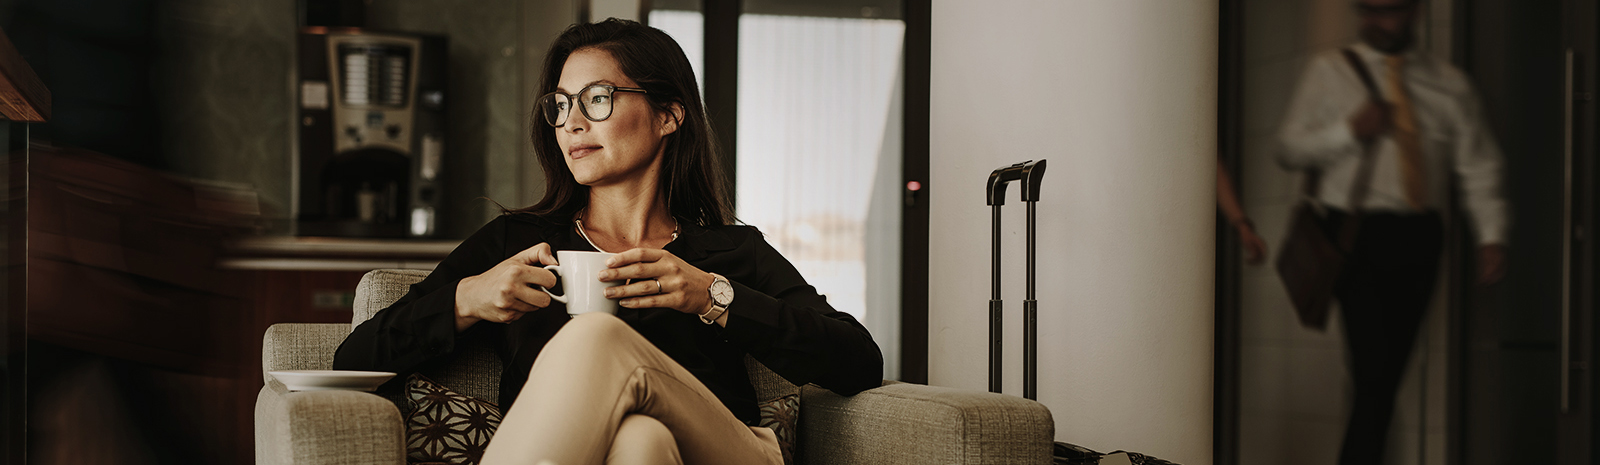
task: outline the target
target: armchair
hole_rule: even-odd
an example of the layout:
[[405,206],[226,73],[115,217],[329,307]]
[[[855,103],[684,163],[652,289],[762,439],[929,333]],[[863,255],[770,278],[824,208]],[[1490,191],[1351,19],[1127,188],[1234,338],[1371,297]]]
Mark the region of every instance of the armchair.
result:
[[[796,462],[803,464],[1050,464],[1055,426],[1048,408],[1037,402],[1007,395],[885,381],[883,386],[847,398],[813,385],[796,387],[750,358],[746,359],[759,399],[770,399],[799,392],[800,402]],[[411,284],[421,281],[429,272],[418,270],[375,270],[365,275],[357,287],[352,324],[277,324],[268,329],[263,339],[263,387],[258,396],[255,413],[257,463],[261,465],[348,464],[406,464],[403,417],[394,400],[362,392],[342,391],[291,392],[268,371],[330,368],[335,350],[353,327],[405,294]],[[461,393],[496,403],[500,364],[495,354],[485,346],[464,346],[441,368],[425,375]]]

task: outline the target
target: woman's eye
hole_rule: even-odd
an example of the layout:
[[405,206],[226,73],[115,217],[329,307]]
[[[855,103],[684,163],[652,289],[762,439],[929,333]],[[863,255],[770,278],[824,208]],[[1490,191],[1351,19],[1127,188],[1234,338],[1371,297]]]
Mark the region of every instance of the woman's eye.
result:
[[596,95],[591,98],[591,104],[604,104],[609,103],[610,96],[602,95]]

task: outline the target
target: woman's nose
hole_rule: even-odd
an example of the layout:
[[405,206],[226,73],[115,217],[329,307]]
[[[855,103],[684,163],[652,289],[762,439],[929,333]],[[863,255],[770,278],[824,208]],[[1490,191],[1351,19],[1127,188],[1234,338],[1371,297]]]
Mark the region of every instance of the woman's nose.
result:
[[574,133],[582,131],[586,131],[591,122],[583,112],[574,110],[569,115],[563,127],[568,133]]

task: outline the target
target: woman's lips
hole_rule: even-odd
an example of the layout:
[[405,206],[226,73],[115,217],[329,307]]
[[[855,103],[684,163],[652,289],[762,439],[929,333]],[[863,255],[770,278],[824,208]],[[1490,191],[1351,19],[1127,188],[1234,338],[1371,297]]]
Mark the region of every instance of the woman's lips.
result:
[[595,145],[574,145],[569,148],[569,155],[575,160],[586,156],[596,151],[601,148],[601,146]]

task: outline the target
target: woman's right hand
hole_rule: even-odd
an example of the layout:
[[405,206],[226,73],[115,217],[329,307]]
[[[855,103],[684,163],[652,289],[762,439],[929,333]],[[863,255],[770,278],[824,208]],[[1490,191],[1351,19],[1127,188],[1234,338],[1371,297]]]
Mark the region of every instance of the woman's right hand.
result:
[[455,296],[456,330],[460,332],[480,321],[507,323],[520,319],[523,314],[547,307],[551,300],[548,294],[535,286],[547,288],[557,285],[556,276],[542,266],[557,264],[548,243],[540,243],[505,260],[480,275],[463,278],[457,285]]

